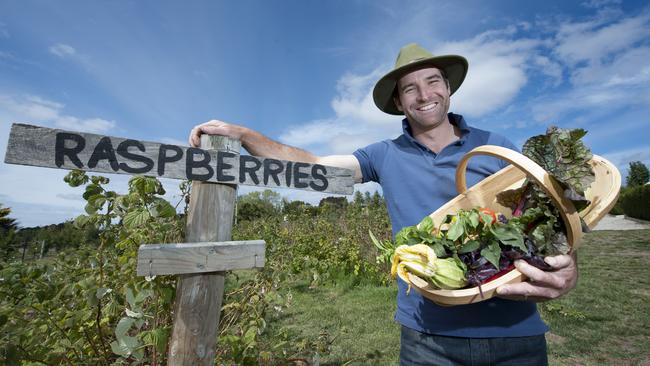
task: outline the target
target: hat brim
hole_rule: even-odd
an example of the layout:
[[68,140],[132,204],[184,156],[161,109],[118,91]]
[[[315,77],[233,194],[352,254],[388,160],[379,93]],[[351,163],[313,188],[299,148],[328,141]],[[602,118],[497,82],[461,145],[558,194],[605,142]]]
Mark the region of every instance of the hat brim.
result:
[[456,55],[445,55],[427,58],[415,61],[389,72],[378,81],[373,91],[373,98],[375,103],[378,108],[386,113],[396,115],[403,115],[404,113],[398,110],[393,99],[395,89],[398,81],[404,74],[424,66],[432,66],[444,70],[450,85],[450,95],[454,93],[460,86],[464,80],[468,70],[468,62],[464,57]]

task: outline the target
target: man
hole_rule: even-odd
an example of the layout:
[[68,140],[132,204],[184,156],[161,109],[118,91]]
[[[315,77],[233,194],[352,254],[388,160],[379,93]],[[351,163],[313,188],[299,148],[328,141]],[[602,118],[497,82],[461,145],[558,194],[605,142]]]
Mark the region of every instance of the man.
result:
[[[454,173],[461,157],[476,146],[491,144],[515,149],[514,145],[502,136],[468,126],[461,115],[449,113],[450,96],[461,86],[469,65],[463,57],[454,55],[434,56],[414,43],[401,48],[394,69],[379,80],[374,88],[373,97],[378,108],[386,113],[405,116],[402,135],[395,139],[382,141],[358,150],[352,154],[320,157],[303,150],[277,143],[250,129],[217,121],[211,121],[195,127],[190,134],[190,144],[198,146],[201,133],[225,135],[240,139],[244,147],[253,155],[342,167],[353,170],[356,182],[376,181],[381,184],[395,235],[403,227],[413,225],[457,195],[454,183]],[[406,284],[398,279],[398,307],[395,318],[402,326],[400,365],[468,365],[501,364],[534,365],[547,363],[545,333],[548,329],[539,316],[535,302],[559,297],[574,287],[577,279],[577,269],[574,257],[563,255],[545,259],[554,268],[546,273],[521,261],[516,262],[517,268],[529,278],[528,282],[502,286],[497,290],[499,297],[470,305],[441,307],[423,298],[415,291],[406,292]],[[467,184],[473,184],[501,169],[506,164],[494,158],[478,157],[471,160],[467,170]]]

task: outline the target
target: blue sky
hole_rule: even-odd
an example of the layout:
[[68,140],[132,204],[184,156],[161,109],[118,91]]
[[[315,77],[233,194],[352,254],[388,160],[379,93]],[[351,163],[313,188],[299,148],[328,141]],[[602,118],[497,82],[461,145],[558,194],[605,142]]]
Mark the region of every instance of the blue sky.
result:
[[[595,153],[612,160],[626,177],[629,161],[641,161],[650,167],[650,4],[644,1],[609,1],[605,0],[528,2],[512,1],[292,1],[20,1],[0,0],[0,150],[4,157],[10,124],[14,122],[186,145],[187,134],[194,125],[214,118],[249,126],[274,139],[322,154],[349,154],[357,148],[400,134],[401,119],[381,113],[372,103],[371,92],[376,80],[390,69],[400,47],[414,41],[436,54],[454,53],[464,55],[471,64],[466,81],[451,99],[451,110],[464,115],[471,125],[503,134],[520,146],[529,137],[544,132],[549,125],[587,128],[586,142]],[[12,208],[12,215],[23,227],[61,222],[83,212],[82,190],[67,187],[62,178],[67,171],[0,164],[0,203]],[[324,196],[310,192],[278,190],[284,197],[317,203]],[[176,181],[164,180],[170,201],[179,199]],[[124,192],[128,177],[111,175],[113,189]],[[378,189],[373,184],[359,185],[361,191]]]

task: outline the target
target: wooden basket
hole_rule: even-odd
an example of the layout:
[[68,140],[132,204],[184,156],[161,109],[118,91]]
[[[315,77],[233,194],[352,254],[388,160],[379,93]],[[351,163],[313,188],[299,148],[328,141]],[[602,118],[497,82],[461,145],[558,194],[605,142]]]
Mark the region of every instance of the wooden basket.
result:
[[[507,190],[521,187],[526,177],[536,181],[547,194],[558,209],[565,224],[568,243],[574,251],[581,242],[582,232],[580,220],[581,217],[589,228],[594,228],[600,219],[607,214],[616,202],[621,184],[621,176],[616,167],[604,158],[594,155],[590,162],[595,172],[595,181],[585,193],[586,197],[591,201],[590,205],[578,213],[572,202],[564,198],[563,190],[555,179],[535,162],[518,152],[499,146],[485,145],[473,149],[461,159],[456,172],[456,187],[460,194],[430,215],[435,224],[440,224],[448,214],[454,214],[460,209],[470,209],[476,207],[486,207],[509,216],[512,210],[497,203],[496,198],[497,193]],[[521,282],[526,279],[518,270],[514,269],[500,277],[481,286],[481,292],[478,287],[454,290],[444,290],[436,289],[424,280],[412,274],[408,274],[410,284],[425,297],[442,306],[468,304],[489,299],[494,295],[496,288],[504,284]],[[467,190],[465,172],[469,159],[476,155],[488,155],[508,161],[511,165],[488,177]]]

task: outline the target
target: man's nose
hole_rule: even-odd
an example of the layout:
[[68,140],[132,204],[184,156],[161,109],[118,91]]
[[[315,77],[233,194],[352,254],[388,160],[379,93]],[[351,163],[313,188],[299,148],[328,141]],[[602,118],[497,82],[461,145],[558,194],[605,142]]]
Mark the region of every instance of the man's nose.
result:
[[432,92],[426,87],[420,87],[422,88],[418,88],[418,100],[421,101],[427,101],[431,98]]

